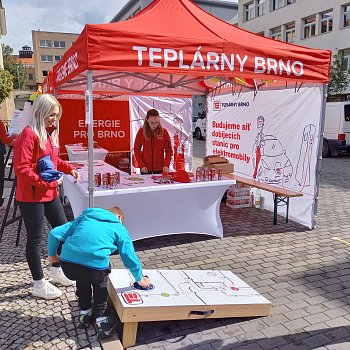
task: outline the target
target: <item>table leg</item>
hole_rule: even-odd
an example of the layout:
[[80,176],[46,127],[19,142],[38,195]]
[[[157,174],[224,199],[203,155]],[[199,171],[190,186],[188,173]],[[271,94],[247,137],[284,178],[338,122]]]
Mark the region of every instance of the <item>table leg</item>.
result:
[[287,197],[287,201],[286,216],[286,223],[288,223],[288,219],[289,209],[289,197]]
[[274,208],[273,223],[275,226],[277,223],[277,212],[278,200],[278,196],[275,192],[274,197]]
[[136,340],[137,332],[138,322],[127,322],[123,324],[123,331],[122,340],[122,344],[124,348],[127,348],[136,344]]

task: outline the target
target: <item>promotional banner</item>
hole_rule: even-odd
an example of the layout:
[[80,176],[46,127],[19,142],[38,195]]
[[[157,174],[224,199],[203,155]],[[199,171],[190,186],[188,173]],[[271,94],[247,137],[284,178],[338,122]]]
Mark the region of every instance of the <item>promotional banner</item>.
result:
[[[130,106],[131,135],[130,139],[131,143],[131,149],[133,149],[134,140],[138,131],[142,127],[148,110],[153,108],[158,110],[161,120],[161,124],[168,132],[171,138],[172,146],[180,156],[184,156],[186,171],[192,171],[192,100],[189,98],[174,98],[156,97],[130,96],[129,100]],[[174,154],[170,166],[170,171],[174,171]],[[133,166],[132,168],[132,172],[139,173],[140,169]]]
[[[102,147],[110,151],[126,152],[130,151],[130,133],[129,110],[129,105],[128,101],[93,100],[93,116],[94,140],[98,146]],[[81,99],[59,99],[63,109],[62,118],[60,122],[60,138],[61,152],[66,154],[65,144],[78,143],[88,144],[88,127],[85,121],[85,100]]]
[[[312,228],[313,222],[313,209],[316,186],[315,177],[322,104],[322,88],[318,86],[300,88],[297,92],[293,89],[261,91],[257,93],[249,92],[234,95],[230,94],[208,98],[207,135],[206,143],[207,153],[223,156],[234,164],[234,173],[276,186],[287,188],[293,191],[303,193],[302,197],[290,199],[289,217],[295,221]],[[263,191],[266,209],[273,210],[273,193]],[[278,213],[285,215],[285,207],[279,207]]]

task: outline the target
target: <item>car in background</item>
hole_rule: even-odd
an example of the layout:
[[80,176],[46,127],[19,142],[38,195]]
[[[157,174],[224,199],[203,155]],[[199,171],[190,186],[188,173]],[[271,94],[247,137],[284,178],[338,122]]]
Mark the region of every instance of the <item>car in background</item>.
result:
[[202,113],[198,113],[198,116],[193,116],[192,119],[192,126],[193,136],[198,140],[200,140],[205,139],[206,135],[206,113],[204,110]]

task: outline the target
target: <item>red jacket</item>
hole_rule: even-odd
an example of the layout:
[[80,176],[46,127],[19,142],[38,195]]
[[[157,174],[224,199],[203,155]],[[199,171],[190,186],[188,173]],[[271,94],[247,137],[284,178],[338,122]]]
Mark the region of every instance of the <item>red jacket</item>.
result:
[[5,155],[6,151],[5,150],[5,146],[3,145],[11,143],[15,138],[14,136],[7,136],[7,133],[4,125],[2,121],[0,119],[0,155]]
[[27,126],[16,139],[14,143],[14,149],[13,158],[15,174],[17,178],[16,195],[16,200],[24,202],[46,202],[51,201],[58,197],[58,188],[57,181],[47,182],[41,179],[37,170],[37,163],[40,158],[49,155],[56,169],[65,173],[66,174],[70,174],[74,167],[73,167],[59,158],[59,147],[53,147],[49,138],[45,150],[42,150],[39,145],[39,139],[30,126]]
[[163,136],[159,137],[152,135],[149,139],[145,139],[143,133],[142,127],[138,132],[135,139],[134,146],[134,152],[139,168],[147,167],[148,171],[162,171],[164,166],[169,167],[173,152],[172,153],[172,149],[170,137],[166,129],[162,129],[164,130]]

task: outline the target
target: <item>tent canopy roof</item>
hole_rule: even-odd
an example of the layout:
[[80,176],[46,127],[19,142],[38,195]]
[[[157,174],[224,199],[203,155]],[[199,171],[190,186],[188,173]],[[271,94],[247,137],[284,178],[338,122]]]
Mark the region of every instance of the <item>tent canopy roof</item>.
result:
[[203,94],[223,84],[230,84],[233,88],[239,84],[254,88],[260,85],[279,85],[290,82],[328,83],[331,60],[331,52],[327,50],[318,50],[284,43],[251,33],[229,24],[209,14],[188,0],[155,0],[135,17],[126,21],[95,25],[86,25],[75,43],[54,68],[54,87],[61,90],[80,91],[86,90],[86,71],[93,70],[93,89],[95,93],[141,94],[182,95]]

